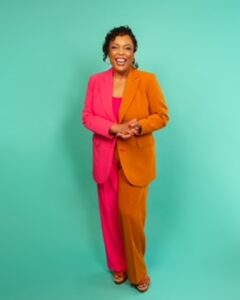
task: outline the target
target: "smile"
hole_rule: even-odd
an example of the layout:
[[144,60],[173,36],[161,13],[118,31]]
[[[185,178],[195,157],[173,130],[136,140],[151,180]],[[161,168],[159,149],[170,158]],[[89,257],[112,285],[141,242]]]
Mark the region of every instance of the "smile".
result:
[[128,59],[121,58],[117,58],[116,61],[118,65],[124,65],[127,60]]

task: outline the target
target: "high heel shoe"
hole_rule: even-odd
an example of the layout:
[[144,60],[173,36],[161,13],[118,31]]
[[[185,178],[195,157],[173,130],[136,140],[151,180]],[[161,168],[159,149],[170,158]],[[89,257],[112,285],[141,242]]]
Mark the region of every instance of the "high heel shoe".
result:
[[113,275],[113,279],[116,284],[120,284],[124,283],[127,279],[127,273],[124,271],[120,271],[122,272],[114,272]]
[[139,292],[145,292],[149,289],[151,281],[150,282],[150,278],[148,275],[143,279],[138,283],[139,284],[134,285]]

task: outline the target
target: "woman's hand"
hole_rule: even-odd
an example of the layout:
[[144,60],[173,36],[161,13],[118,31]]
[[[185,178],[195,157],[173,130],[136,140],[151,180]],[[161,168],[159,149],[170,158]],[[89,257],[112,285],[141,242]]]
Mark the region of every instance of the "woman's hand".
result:
[[126,122],[122,124],[114,124],[110,129],[110,133],[111,133],[123,139],[127,139],[134,135],[138,135],[140,132],[140,127],[141,129],[139,122],[138,123],[137,119],[133,119],[133,120]]
[[115,135],[118,136],[116,137],[123,139],[127,139],[131,137],[133,135],[129,133],[122,134],[124,133],[119,133]]
[[129,126],[134,133],[134,135],[139,135],[141,132],[141,127],[140,122],[136,119],[134,119],[129,122]]
[[110,129],[111,132],[116,135],[122,133],[120,134],[124,134],[128,133],[129,127],[128,122],[126,122],[122,124],[114,124]]

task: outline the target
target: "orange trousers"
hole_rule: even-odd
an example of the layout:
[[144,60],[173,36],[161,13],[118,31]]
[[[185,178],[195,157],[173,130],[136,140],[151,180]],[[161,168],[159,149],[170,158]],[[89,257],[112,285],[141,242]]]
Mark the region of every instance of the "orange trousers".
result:
[[146,244],[145,227],[147,211],[147,206],[148,186],[142,187],[138,187],[133,185],[129,183],[123,171],[119,157],[118,152],[116,147],[115,153],[115,157],[118,164],[119,172],[119,206],[120,220],[122,229],[125,251],[126,260],[127,264],[127,270],[129,281],[133,284],[137,284],[141,280],[147,275],[147,268],[144,256],[146,251]]
[[147,275],[147,268],[144,257],[146,248],[146,238],[144,229],[145,225],[147,208],[147,201],[148,187],[137,187],[130,184],[127,180],[121,167],[119,170],[119,205],[120,219],[122,227],[125,250],[126,259],[127,265],[127,270],[129,279],[132,284],[137,284],[141,280]]

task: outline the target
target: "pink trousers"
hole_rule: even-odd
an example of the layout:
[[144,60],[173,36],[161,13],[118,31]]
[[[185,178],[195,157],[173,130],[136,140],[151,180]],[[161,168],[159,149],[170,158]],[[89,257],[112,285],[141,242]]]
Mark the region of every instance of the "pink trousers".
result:
[[122,229],[120,221],[119,206],[118,202],[119,194],[119,171],[118,162],[114,156],[111,170],[107,181],[102,184],[98,184],[99,207],[100,211],[101,221],[104,241],[107,259],[107,263],[108,267],[111,271],[127,271],[127,266],[124,248],[124,243]]

